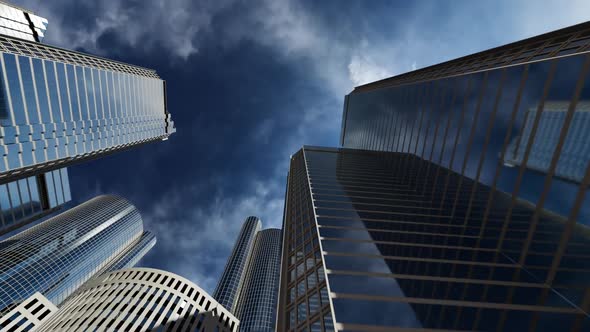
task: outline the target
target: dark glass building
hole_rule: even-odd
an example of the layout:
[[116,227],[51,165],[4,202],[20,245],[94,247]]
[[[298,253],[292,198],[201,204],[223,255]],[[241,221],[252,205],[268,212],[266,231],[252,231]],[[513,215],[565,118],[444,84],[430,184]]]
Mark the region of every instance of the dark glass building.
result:
[[590,327],[588,308],[590,266],[584,257],[590,253],[590,231],[570,216],[562,216],[501,191],[411,153],[305,147],[292,157],[286,202],[278,327],[279,331],[407,331],[457,330],[467,331],[587,331]]
[[66,203],[71,202],[71,195],[67,168],[62,168],[38,175],[10,182],[6,184],[0,184],[0,235],[5,234],[27,224],[58,210]]
[[251,257],[248,265],[240,295],[237,302],[235,314],[240,322],[240,331],[245,332],[274,332],[276,324],[277,302],[279,287],[281,256],[282,230],[270,228],[258,232],[256,238]]
[[0,242],[0,318],[37,291],[58,307],[64,300],[83,284],[95,275],[118,268],[128,267],[135,262],[153,245],[155,240],[151,234],[144,232],[141,216],[135,207],[123,198],[109,195],[96,197],[71,209]]
[[387,331],[405,328],[425,329],[495,331],[590,331],[590,236],[590,198],[587,194],[590,175],[588,104],[590,100],[590,22],[563,29],[358,87],[345,98],[341,138],[342,149],[305,148],[292,158],[288,189],[279,317],[279,329],[325,329]]
[[224,270],[213,295],[214,299],[225,308],[234,313],[238,302],[238,298],[244,281],[249,261],[253,250],[256,237],[261,228],[261,222],[259,218],[254,216],[249,216],[245,220]]

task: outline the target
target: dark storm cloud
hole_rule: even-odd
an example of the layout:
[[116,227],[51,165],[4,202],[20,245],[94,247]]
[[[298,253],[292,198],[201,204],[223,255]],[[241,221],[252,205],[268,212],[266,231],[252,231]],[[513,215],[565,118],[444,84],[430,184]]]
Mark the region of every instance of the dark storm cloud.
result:
[[[574,23],[587,11],[570,9],[548,18],[533,4],[455,2],[448,8],[434,2],[394,5],[389,2],[364,1],[334,2],[193,0],[141,1],[42,1],[24,0],[15,2],[49,19],[46,42],[85,51],[155,69],[168,83],[168,106],[179,131],[167,141],[149,145],[74,167],[70,170],[73,196],[79,202],[101,193],[117,193],[130,199],[141,211],[146,227],[157,235],[158,243],[142,264],[182,274],[211,292],[243,220],[248,215],[260,215],[265,227],[281,225],[285,179],[290,155],[305,144],[334,146],[338,144],[343,96],[356,85],[556,28]],[[557,1],[542,8],[560,8]]]

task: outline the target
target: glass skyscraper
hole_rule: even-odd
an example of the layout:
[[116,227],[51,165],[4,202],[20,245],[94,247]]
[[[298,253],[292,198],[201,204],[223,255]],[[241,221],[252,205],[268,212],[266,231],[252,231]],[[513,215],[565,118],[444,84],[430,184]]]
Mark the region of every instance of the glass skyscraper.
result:
[[36,292],[39,292],[57,306],[81,285],[97,273],[115,267],[124,267],[137,260],[153,243],[153,236],[144,233],[141,216],[134,206],[122,198],[110,195],[97,197],[47,220],[42,223],[0,242],[0,317]]
[[237,303],[235,314],[240,321],[240,331],[245,332],[274,332],[276,323],[277,303],[279,284],[281,257],[282,229],[263,229],[257,233],[253,251],[245,273],[245,277]]
[[6,184],[0,184],[0,235],[9,232],[59,209],[64,204],[71,201],[71,195],[67,168],[62,168],[38,175],[10,182]]
[[248,263],[252,254],[256,235],[261,228],[261,222],[259,218],[254,216],[248,216],[242,227],[237,240],[213,295],[216,301],[233,313],[235,311],[239,296],[244,280]]
[[291,158],[285,218],[278,331],[391,331],[408,329],[414,331],[452,330],[457,331],[587,331],[590,327],[587,307],[589,264],[582,257],[590,252],[590,231],[570,218],[537,208],[528,202],[514,199],[512,195],[492,188],[414,154],[405,153],[311,147],[306,146]]
[[503,331],[590,331],[590,229],[590,198],[587,194],[590,177],[586,115],[590,92],[590,22],[563,29],[358,87],[345,97],[340,149],[306,147],[292,158],[288,189],[278,330],[386,330],[401,329]]
[[0,161],[0,183],[31,176],[148,142],[167,139],[176,130],[166,107],[166,93],[165,82],[152,70],[78,52],[71,51],[2,34],[0,41],[0,149],[3,157]]

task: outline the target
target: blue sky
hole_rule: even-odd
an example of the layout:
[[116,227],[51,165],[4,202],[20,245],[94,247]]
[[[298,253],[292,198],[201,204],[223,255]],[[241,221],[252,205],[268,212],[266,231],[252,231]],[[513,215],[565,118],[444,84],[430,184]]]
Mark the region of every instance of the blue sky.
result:
[[14,3],[29,9],[49,20],[45,43],[80,50],[155,69],[168,83],[168,106],[179,131],[167,141],[149,145],[73,167],[70,171],[73,198],[79,203],[101,193],[117,193],[129,199],[140,209],[146,228],[156,234],[159,242],[143,261],[141,265],[164,269],[185,276],[212,293],[243,220],[251,214],[261,217],[264,227],[280,227],[289,157],[304,144],[336,146],[338,142],[343,98],[354,86],[585,21],[590,19],[590,2],[577,0],[564,5],[559,1],[411,1],[291,1],[267,0],[255,1],[213,0],[49,1],[19,0]]

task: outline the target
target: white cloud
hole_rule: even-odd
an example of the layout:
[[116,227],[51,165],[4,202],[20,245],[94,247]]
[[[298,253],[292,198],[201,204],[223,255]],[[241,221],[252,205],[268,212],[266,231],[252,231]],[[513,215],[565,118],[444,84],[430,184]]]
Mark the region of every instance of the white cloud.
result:
[[[210,293],[214,290],[219,276],[234,243],[241,226],[246,217],[252,215],[259,216],[262,220],[264,228],[274,227],[281,228],[283,207],[282,189],[278,189],[276,181],[268,180],[263,182],[254,180],[248,187],[252,189],[236,197],[229,193],[220,192],[214,195],[213,204],[205,205],[194,201],[199,196],[194,188],[189,186],[172,190],[162,195],[152,209],[141,212],[146,229],[153,232],[158,239],[157,248],[158,253],[170,254],[169,262],[162,262],[164,267],[195,282]],[[217,270],[210,270],[205,267],[216,266]]]

